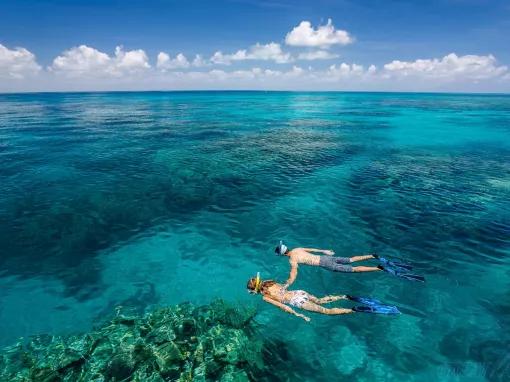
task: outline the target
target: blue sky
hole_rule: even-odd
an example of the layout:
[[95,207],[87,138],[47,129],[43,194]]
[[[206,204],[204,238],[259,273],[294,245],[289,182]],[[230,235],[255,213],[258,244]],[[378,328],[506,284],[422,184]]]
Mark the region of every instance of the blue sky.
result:
[[[510,5],[509,1],[463,0],[412,1],[274,0],[172,1],[168,0],[124,1],[0,0],[0,91],[46,90],[82,90],[220,88],[259,88],[351,90],[418,90],[475,91],[506,91],[510,90],[508,70],[503,70],[510,62]],[[332,33],[342,31],[348,34],[350,41],[310,46],[304,40],[293,45],[286,42],[286,36],[304,20],[310,23],[310,37],[331,19]],[[147,66],[138,59],[138,70],[125,70],[126,65],[120,63],[114,70],[103,53],[114,59],[117,46],[123,47],[120,54],[143,51]],[[291,55],[286,58],[275,59],[249,48],[257,43],[263,46],[272,43],[271,50]],[[217,52],[232,55],[241,50],[247,51],[228,63],[216,64],[209,60]],[[299,60],[304,54],[319,51],[327,52],[329,59]],[[82,45],[101,53],[97,62],[83,62],[84,56],[89,61],[92,50],[69,51]],[[180,52],[190,64],[169,64]],[[168,54],[167,65],[158,65],[158,53]],[[201,55],[205,65],[191,65],[196,54]],[[53,65],[58,57],[63,57],[60,66]],[[25,50],[35,57],[30,64]],[[454,78],[447,79],[449,71],[453,71]],[[367,70],[372,64],[375,68],[370,74]],[[431,62],[415,63],[420,58]],[[26,66],[26,71],[20,70],[20,63]],[[403,64],[390,64],[397,60]],[[25,48],[22,53],[15,48]],[[398,81],[390,80],[397,75]]]

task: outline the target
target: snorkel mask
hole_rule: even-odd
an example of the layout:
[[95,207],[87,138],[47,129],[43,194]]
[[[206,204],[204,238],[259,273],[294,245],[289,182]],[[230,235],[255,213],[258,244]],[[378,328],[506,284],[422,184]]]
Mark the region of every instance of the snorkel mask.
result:
[[286,247],[280,239],[279,245],[276,247],[275,252],[278,255],[284,255],[287,251],[288,250],[287,245]]

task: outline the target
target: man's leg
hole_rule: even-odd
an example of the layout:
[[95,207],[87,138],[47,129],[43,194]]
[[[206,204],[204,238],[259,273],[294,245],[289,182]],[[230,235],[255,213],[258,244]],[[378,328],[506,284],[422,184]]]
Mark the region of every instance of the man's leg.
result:
[[373,259],[376,257],[372,254],[367,254],[369,255],[365,255],[350,257],[349,259],[351,263],[354,262],[362,261],[372,259]]
[[[371,266],[354,266],[356,267],[352,267],[352,271],[355,272],[367,272],[380,271],[381,269],[382,268]],[[349,258],[350,262],[350,263],[355,262],[367,260],[376,258],[373,254],[370,254],[366,255],[356,256]]]
[[372,267],[362,266],[352,267],[350,264],[350,258],[341,257],[321,256],[319,265],[323,268],[333,271],[338,272],[344,272],[348,273],[353,272],[369,272],[382,270],[377,267]]

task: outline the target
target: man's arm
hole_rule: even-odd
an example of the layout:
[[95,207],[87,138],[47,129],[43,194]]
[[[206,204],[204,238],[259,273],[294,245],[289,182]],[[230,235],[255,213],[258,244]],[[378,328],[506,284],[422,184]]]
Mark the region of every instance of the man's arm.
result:
[[325,250],[313,248],[300,248],[308,252],[315,252],[322,253],[326,255],[330,255],[331,256],[335,254],[336,253],[332,250]]
[[264,296],[263,299],[264,301],[273,305],[288,313],[304,319],[306,322],[310,321],[310,318],[302,314],[298,313],[288,306],[278,301],[271,299],[270,297]]
[[298,270],[298,263],[294,261],[290,261],[291,268],[288,280],[286,282],[284,287],[287,288],[292,284],[293,284],[297,276]]

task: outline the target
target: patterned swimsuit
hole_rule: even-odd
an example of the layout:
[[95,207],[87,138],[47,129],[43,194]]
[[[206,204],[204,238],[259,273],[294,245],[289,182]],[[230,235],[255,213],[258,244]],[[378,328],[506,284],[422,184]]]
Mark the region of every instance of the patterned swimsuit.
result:
[[[288,291],[284,288],[282,287],[278,293],[277,293],[280,301],[282,302],[298,308],[302,308],[303,304],[309,301],[309,296],[307,292],[303,290]],[[285,293],[292,293],[291,297],[290,298],[286,298]]]
[[295,290],[297,291],[292,291],[292,296],[288,302],[288,304],[298,308],[302,308],[303,304],[309,301],[309,298],[308,293],[302,290]]

